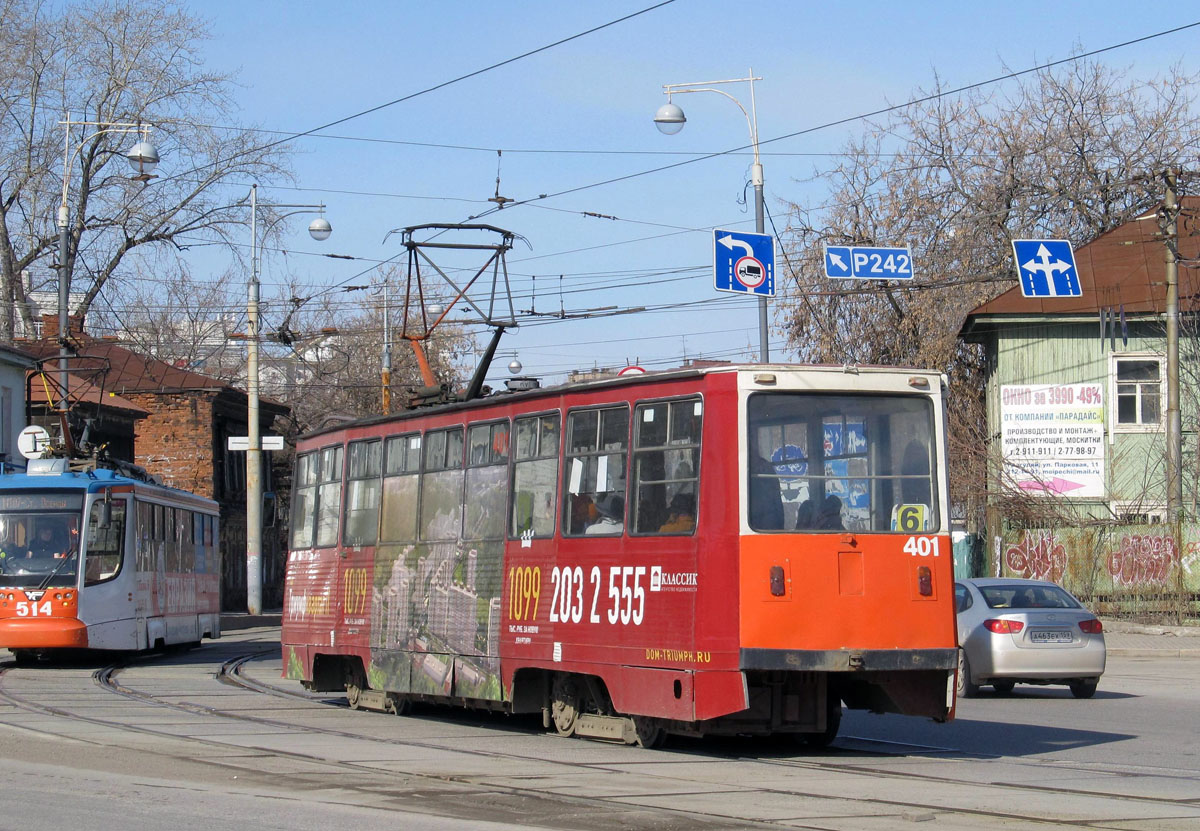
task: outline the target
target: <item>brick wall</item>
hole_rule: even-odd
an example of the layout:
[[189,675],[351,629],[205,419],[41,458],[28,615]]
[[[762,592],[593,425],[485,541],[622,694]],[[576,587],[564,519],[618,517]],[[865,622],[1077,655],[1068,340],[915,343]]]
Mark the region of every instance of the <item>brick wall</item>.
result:
[[123,396],[150,411],[150,416],[137,422],[135,429],[136,462],[168,485],[214,499],[213,418],[212,393],[185,392],[173,394],[129,393]]

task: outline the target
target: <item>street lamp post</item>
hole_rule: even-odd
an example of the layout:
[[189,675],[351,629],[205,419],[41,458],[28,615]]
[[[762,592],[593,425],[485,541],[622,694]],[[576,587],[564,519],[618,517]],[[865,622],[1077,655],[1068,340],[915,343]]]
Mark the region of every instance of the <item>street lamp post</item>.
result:
[[[246,491],[247,610],[251,614],[260,614],[262,607],[262,450],[259,420],[260,401],[259,390],[259,306],[260,285],[258,275],[259,259],[259,239],[257,213],[257,183],[249,193],[251,244],[251,265],[248,283],[247,328],[247,402],[248,413],[246,473]],[[323,214],[324,204],[310,205],[282,204],[271,203],[270,208],[296,209],[278,216],[265,230],[264,235],[276,223],[289,216],[301,213],[318,212]],[[333,230],[322,214],[312,221],[308,229],[311,237],[319,242],[327,239]]]
[[[659,130],[668,136],[680,132],[687,120],[681,108],[672,102],[672,95],[699,92],[712,92],[722,95],[736,104],[746,118],[749,129],[754,159],[751,172],[751,181],[754,188],[756,233],[764,234],[763,170],[760,160],[754,89],[754,82],[763,78],[753,76],[752,68],[747,78],[662,85],[669,101],[657,110],[654,120]],[[768,323],[767,296],[760,295],[758,299],[760,346],[760,362],[769,363]],[[713,86],[733,83],[750,83],[751,110],[749,114],[737,98]]]
[[[71,441],[66,422],[69,394],[69,351],[68,346],[70,270],[69,265],[70,239],[69,181],[74,157],[82,150],[87,141],[106,133],[137,134],[142,138],[123,154],[136,173],[132,178],[136,181],[149,181],[159,161],[158,151],[148,140],[149,127],[142,124],[111,122],[73,121],[68,116],[60,124],[64,126],[64,151],[62,199],[58,209],[57,224],[59,239],[58,285],[59,369],[61,386],[59,407],[62,424],[64,445],[70,447]],[[96,128],[94,133],[82,137],[72,152],[71,127]]]

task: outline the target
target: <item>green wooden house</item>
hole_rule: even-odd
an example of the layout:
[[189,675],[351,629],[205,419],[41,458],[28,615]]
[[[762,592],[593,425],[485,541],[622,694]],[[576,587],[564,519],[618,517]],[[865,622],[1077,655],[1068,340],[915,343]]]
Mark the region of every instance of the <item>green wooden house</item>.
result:
[[[986,405],[988,436],[988,572],[1062,579],[1088,595],[1132,587],[1200,588],[1200,562],[1193,528],[1186,525],[1182,540],[1172,536],[1166,509],[1166,460],[1167,360],[1165,316],[1167,249],[1157,211],[1151,211],[1075,250],[1081,297],[1024,297],[1019,286],[974,309],[966,318],[959,337],[983,347],[987,364]],[[1198,494],[1197,420],[1200,415],[1200,365],[1195,311],[1200,292],[1200,197],[1182,199],[1178,228],[1183,501],[1185,520],[1194,521]]]

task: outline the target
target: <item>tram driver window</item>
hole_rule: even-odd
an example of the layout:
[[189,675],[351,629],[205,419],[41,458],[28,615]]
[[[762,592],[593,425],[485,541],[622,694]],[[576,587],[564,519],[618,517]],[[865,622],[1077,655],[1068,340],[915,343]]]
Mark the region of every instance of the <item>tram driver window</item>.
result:
[[623,406],[575,411],[569,414],[566,452],[565,487],[566,500],[563,507],[563,527],[566,535],[619,535],[624,531],[626,491],[626,471],[629,425],[629,409]]
[[105,509],[103,501],[97,501],[92,504],[88,521],[84,562],[85,586],[104,582],[117,576],[121,569],[125,535],[125,520],[126,502],[120,498],[110,502],[108,511],[111,516],[106,524],[103,520]]

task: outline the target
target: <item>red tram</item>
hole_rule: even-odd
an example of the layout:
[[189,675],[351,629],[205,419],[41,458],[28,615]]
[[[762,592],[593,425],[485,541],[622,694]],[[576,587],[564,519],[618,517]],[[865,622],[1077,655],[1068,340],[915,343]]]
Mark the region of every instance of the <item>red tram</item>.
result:
[[546,726],[560,732],[651,746],[665,734],[796,733],[817,744],[833,740],[844,706],[947,720],[953,716],[956,643],[947,489],[944,381],[937,373],[905,369],[748,365],[671,371],[514,392],[348,423],[309,434],[299,441],[282,634],[284,674],[316,691],[346,690],[350,704],[402,712],[415,699],[542,714]]

